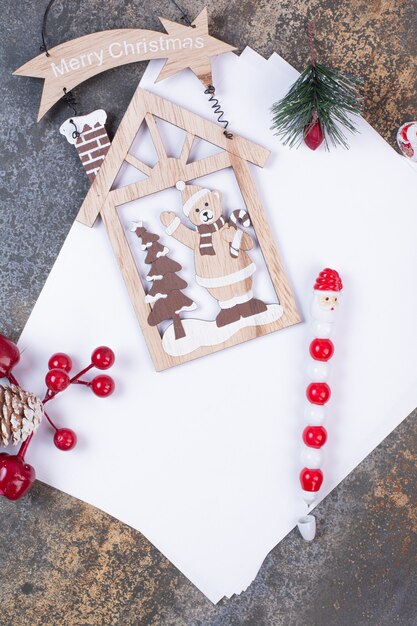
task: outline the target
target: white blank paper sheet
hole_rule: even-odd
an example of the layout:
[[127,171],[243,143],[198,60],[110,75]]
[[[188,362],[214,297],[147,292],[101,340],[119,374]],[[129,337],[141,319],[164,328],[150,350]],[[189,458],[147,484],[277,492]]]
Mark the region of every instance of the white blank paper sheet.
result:
[[[110,399],[98,399],[84,387],[71,389],[51,403],[49,410],[58,424],[75,429],[80,443],[73,452],[63,453],[54,448],[48,423],[43,424],[27,454],[40,479],[105,511],[140,531],[213,602],[242,591],[251,583],[268,552],[292,529],[303,510],[298,481],[310,335],[306,322],[160,373],[155,372],[101,220],[91,229],[75,222],[18,343],[26,351],[16,374],[23,386],[41,394],[43,373],[51,353],[65,350],[84,363],[95,345],[107,344],[115,350],[117,361],[112,373],[118,389]],[[214,61],[214,83],[232,130],[273,150],[264,170],[251,166],[267,216],[303,317],[308,320],[313,281],[322,267],[334,267],[341,274],[345,287],[334,339],[336,350],[331,369],[332,398],[327,410],[323,498],[417,406],[417,376],[415,372],[417,289],[415,173],[363,119],[358,120],[359,134],[349,137],[350,150],[288,150],[271,134],[270,106],[286,92],[298,73],[275,53],[268,61],[247,48],[239,58],[230,52]],[[200,82],[188,71],[154,85],[160,62],[152,62],[140,85],[209,119],[214,119]]]

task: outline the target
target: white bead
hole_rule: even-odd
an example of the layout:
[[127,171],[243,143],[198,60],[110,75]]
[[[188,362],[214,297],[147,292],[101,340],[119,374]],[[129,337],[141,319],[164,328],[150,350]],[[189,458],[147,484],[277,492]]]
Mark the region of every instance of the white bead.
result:
[[304,416],[308,424],[315,426],[320,425],[324,422],[325,416],[325,411],[323,406],[309,404],[305,407]]
[[312,381],[317,382],[321,382],[327,380],[329,370],[327,362],[314,361],[309,364],[308,371],[309,376]]
[[317,498],[318,494],[317,492],[313,492],[302,490],[302,496],[305,502],[309,505],[313,503],[314,503]]
[[322,468],[323,459],[323,455],[321,449],[317,449],[305,446],[303,446],[301,453],[301,464],[306,467],[314,469]]
[[312,324],[312,328],[314,336],[318,338],[326,338],[330,337],[332,330],[332,325],[331,323],[315,320],[313,320]]

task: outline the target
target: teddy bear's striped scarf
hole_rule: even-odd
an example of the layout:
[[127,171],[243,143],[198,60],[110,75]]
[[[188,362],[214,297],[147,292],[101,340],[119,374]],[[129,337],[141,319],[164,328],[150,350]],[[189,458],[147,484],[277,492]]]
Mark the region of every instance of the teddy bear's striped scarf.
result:
[[197,230],[200,234],[199,249],[201,255],[216,255],[213,245],[212,240],[212,233],[219,231],[225,224],[225,219],[221,216],[217,221],[211,224],[207,225],[203,224],[197,226]]
[[[229,225],[237,231],[230,245],[230,255],[235,258],[238,257],[243,232],[237,228],[237,224],[239,223],[246,228],[251,225],[251,221],[249,215],[246,210],[242,209],[233,211],[229,219]],[[225,224],[225,219],[221,216],[215,223],[208,225],[201,225],[196,227],[200,235],[199,249],[201,255],[216,255],[212,241],[212,233],[220,230]]]

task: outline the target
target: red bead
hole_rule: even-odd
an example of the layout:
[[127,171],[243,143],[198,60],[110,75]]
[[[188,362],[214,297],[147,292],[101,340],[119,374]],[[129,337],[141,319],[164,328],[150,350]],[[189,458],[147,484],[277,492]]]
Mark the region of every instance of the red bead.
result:
[[95,367],[101,370],[105,370],[111,368],[115,361],[115,355],[113,351],[108,347],[104,346],[100,346],[93,351],[91,358],[91,360]]
[[334,352],[334,346],[333,342],[329,339],[324,339],[316,338],[311,342],[309,350],[312,358],[319,361],[327,361],[333,356]]
[[61,428],[56,431],[54,437],[54,443],[57,448],[62,451],[67,451],[72,449],[76,446],[77,442],[77,438],[76,434],[73,430],[65,428]]
[[325,428],[321,426],[307,426],[304,430],[302,435],[305,445],[311,447],[316,448],[320,448],[326,443],[327,439],[327,432]]
[[10,455],[6,453],[0,453],[0,496],[3,496],[10,500],[15,501],[22,497],[30,488],[33,484],[36,478],[36,474],[34,468],[17,455]]
[[327,383],[321,382],[313,382],[307,387],[306,394],[309,401],[314,404],[323,405],[328,401],[331,395],[331,391]]
[[56,393],[63,391],[69,386],[70,382],[70,378],[67,372],[61,369],[55,368],[48,371],[46,375],[45,380],[48,389]]
[[20,358],[20,352],[16,344],[6,337],[0,334],[0,378],[8,376],[11,372],[14,366],[19,362]]
[[97,396],[102,397],[107,397],[112,394],[115,388],[115,384],[113,379],[107,375],[99,375],[94,378],[91,382],[91,387],[93,391]]
[[324,139],[324,137],[320,121],[318,118],[314,123],[310,123],[305,127],[304,142],[310,149],[314,151],[320,146]]
[[300,473],[300,482],[303,490],[310,492],[317,492],[320,490],[323,480],[323,475],[321,469],[315,469],[303,468]]
[[48,362],[48,368],[53,369],[57,368],[66,371],[67,373],[71,371],[72,367],[72,361],[69,355],[62,353],[56,353],[51,356]]

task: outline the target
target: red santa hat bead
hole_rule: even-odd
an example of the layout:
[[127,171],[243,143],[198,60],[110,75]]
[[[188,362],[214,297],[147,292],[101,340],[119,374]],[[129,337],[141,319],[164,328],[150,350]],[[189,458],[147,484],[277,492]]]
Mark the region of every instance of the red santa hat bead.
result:
[[204,196],[210,193],[210,189],[199,187],[201,186],[187,184],[183,181],[178,181],[176,184],[176,188],[182,193],[183,211],[187,218],[191,210],[202,198]]
[[337,271],[329,268],[326,268],[319,273],[319,274],[314,285],[314,290],[340,292],[343,288],[342,281]]

